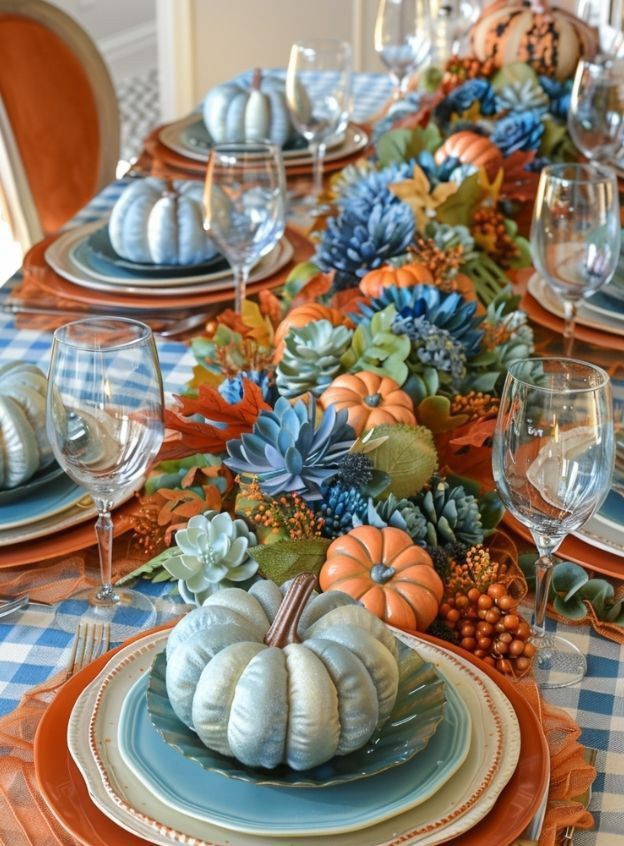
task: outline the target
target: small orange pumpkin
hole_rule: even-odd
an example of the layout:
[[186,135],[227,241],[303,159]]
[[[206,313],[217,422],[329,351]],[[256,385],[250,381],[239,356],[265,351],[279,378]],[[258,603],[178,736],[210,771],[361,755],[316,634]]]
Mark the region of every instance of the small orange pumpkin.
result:
[[347,409],[349,423],[358,435],[369,429],[385,423],[400,423],[415,426],[416,422],[411,398],[395,381],[388,377],[383,377],[368,371],[362,371],[355,374],[345,374],[337,376],[319,398],[324,409],[333,406],[338,410]]
[[433,277],[429,269],[423,264],[415,262],[398,267],[388,264],[368,272],[361,280],[359,286],[361,291],[367,296],[373,298],[379,296],[383,288],[388,286],[403,287],[409,287],[419,284],[433,284]]
[[372,526],[361,526],[334,540],[327,550],[326,560],[320,571],[319,582],[323,591],[334,590],[341,591],[359,600],[367,609],[387,623],[406,630],[425,630],[436,618],[443,595],[443,583],[432,565],[432,559],[425,550],[414,544],[410,536],[402,530],[392,527],[380,529]]
[[278,363],[282,357],[284,339],[292,327],[302,327],[311,322],[326,319],[334,326],[345,324],[350,325],[348,318],[336,309],[314,302],[310,302],[293,308],[284,318],[277,327],[274,340],[275,345],[274,362]]
[[516,62],[526,62],[540,74],[551,75],[563,81],[572,75],[580,58],[593,58],[598,48],[598,32],[572,13],[560,8],[551,8],[547,0],[498,0],[485,8],[471,30],[471,46],[476,57],[482,61],[491,60],[497,68]]
[[499,148],[488,138],[470,130],[462,130],[451,135],[435,153],[435,160],[437,164],[441,164],[448,158],[456,158],[463,164],[471,164],[475,166],[484,168],[490,181],[494,179],[503,164],[503,156]]

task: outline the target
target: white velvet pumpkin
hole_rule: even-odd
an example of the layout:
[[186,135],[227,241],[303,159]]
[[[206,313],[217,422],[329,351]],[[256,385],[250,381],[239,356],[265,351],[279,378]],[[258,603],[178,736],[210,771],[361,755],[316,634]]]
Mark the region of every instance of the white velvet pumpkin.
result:
[[0,489],[10,489],[25,483],[40,469],[51,463],[53,456],[46,433],[46,400],[47,380],[43,373],[34,365],[21,362],[10,362],[0,367]]
[[203,228],[203,184],[191,181],[168,181],[150,177],[132,183],[126,188],[112,210],[108,227],[111,244],[118,255],[133,262],[172,265],[191,265],[206,261],[216,254],[217,250]]
[[[283,762],[295,770],[311,769],[337,755],[345,755],[364,745],[376,729],[388,719],[396,700],[399,676],[396,641],[381,621],[345,594],[333,591],[309,599],[295,579],[293,588],[298,597],[289,596],[282,610],[293,608],[290,599],[305,603],[301,618],[289,616],[290,634],[286,637],[265,637],[283,602],[283,594],[273,582],[259,580],[248,592],[236,588],[220,590],[176,625],[168,639],[166,681],[168,696],[178,718],[195,731],[206,746],[222,754],[232,756],[248,766],[272,768]],[[300,642],[291,636],[296,631]]]
[[281,147],[297,135],[292,123],[286,101],[284,82],[274,77],[262,76],[260,72],[256,71],[249,86],[239,82],[229,82],[215,87],[206,95],[203,105],[203,119],[210,135],[216,143],[231,142],[268,140]]

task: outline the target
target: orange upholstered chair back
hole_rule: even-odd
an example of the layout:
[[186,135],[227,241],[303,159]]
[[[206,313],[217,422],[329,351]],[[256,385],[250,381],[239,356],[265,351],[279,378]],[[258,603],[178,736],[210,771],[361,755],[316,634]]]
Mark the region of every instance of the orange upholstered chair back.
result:
[[41,0],[0,0],[0,95],[35,209],[44,233],[52,232],[66,222],[102,187],[114,177],[119,151],[119,124],[116,96],[109,73],[94,44],[77,23],[59,9]]

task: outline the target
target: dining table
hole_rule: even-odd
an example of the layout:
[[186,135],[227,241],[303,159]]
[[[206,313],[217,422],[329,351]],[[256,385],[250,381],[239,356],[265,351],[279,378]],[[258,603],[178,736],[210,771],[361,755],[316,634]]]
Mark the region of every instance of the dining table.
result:
[[[587,658],[588,672],[579,685],[543,691],[544,700],[564,710],[580,729],[580,743],[597,750],[595,762],[597,774],[593,783],[589,809],[594,819],[594,828],[574,832],[573,846],[624,846],[624,651],[620,643],[606,637],[589,624],[577,625],[549,616],[546,623],[547,631],[562,635],[576,645]],[[73,634],[55,626],[55,605],[34,602],[0,619],[0,718],[6,717],[17,709],[23,697],[33,688],[64,672],[71,649]],[[53,333],[35,320],[29,322],[27,313],[13,314],[7,301],[8,295],[22,279],[19,271],[0,291],[0,365],[18,360],[37,365],[46,373],[49,362]],[[170,402],[173,396],[182,392],[192,373],[195,358],[188,344],[174,337],[157,337],[157,346],[166,397]],[[390,80],[383,74],[354,74],[353,121],[363,124],[386,103],[390,93]],[[75,226],[106,219],[117,199],[138,176],[131,173],[106,187],[65,227],[68,231]],[[158,610],[158,623],[165,623],[175,615],[171,594],[171,583],[138,578],[135,587],[153,598]],[[581,343],[577,351],[578,356],[591,356],[600,363],[617,364],[618,354]],[[537,332],[542,348],[557,353],[560,339],[552,330],[539,326]],[[13,846],[30,843],[23,837],[18,840],[15,832],[7,829],[0,812],[0,843]],[[45,571],[51,562],[42,560],[28,564],[23,570],[45,580]],[[5,594],[6,569],[0,569],[0,596]],[[616,585],[620,582],[617,571],[610,576]],[[624,582],[624,556],[621,560],[621,581]],[[138,620],[134,632],[141,633],[142,625]],[[592,562],[601,557],[598,551]],[[482,846],[498,846],[494,842]]]

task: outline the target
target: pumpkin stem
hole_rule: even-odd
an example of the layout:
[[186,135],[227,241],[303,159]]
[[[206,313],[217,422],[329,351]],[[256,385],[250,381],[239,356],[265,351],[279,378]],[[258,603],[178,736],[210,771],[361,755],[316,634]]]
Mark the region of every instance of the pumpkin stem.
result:
[[376,393],[365,396],[363,401],[367,406],[372,407],[377,407],[382,399],[381,393]]
[[379,584],[384,584],[394,576],[396,571],[393,567],[380,563],[373,566],[370,571],[370,576],[373,581]]
[[301,573],[294,578],[281,604],[272,624],[264,638],[264,643],[268,646],[282,648],[290,643],[300,643],[301,639],[298,635],[297,630],[300,618],[308,600],[314,588],[317,579],[312,573]]
[[259,68],[254,68],[251,83],[251,89],[255,91],[259,91],[261,86],[262,78],[262,70]]

